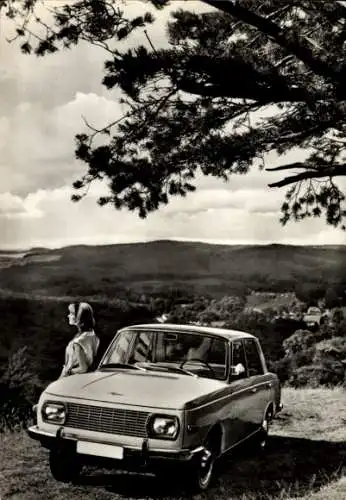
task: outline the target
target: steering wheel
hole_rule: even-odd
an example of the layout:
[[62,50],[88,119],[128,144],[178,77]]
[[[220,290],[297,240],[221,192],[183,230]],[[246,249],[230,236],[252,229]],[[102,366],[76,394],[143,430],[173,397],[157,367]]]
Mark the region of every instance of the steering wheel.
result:
[[180,364],[179,368],[182,369],[185,364],[191,362],[198,362],[206,366],[215,377],[216,375],[216,373],[215,372],[208,362],[203,360],[199,358],[192,358],[185,360]]

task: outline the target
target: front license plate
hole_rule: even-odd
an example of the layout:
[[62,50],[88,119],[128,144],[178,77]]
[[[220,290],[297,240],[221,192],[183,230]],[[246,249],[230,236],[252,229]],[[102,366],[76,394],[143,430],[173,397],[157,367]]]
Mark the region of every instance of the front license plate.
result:
[[122,447],[111,445],[82,441],[77,441],[77,453],[96,456],[103,457],[120,460],[123,459],[124,454],[124,450]]

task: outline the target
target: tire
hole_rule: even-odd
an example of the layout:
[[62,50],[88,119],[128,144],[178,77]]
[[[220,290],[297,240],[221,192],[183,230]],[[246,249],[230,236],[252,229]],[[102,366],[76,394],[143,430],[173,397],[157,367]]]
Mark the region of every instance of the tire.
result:
[[75,454],[69,454],[65,452],[58,450],[51,450],[49,457],[49,464],[51,473],[55,480],[61,482],[68,483],[73,482],[77,480],[80,474],[82,467]]
[[271,410],[267,410],[262,422],[258,437],[258,447],[260,452],[264,452],[267,450],[269,433],[270,424],[272,419],[272,412]]
[[218,435],[214,434],[207,439],[204,445],[204,451],[196,457],[189,475],[188,484],[188,488],[194,492],[203,491],[207,490],[213,482],[215,478],[215,462],[219,454],[220,446],[220,440]]

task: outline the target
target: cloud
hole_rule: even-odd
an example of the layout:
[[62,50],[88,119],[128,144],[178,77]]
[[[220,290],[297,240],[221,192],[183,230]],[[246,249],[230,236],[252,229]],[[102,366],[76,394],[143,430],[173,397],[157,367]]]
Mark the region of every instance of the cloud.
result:
[[[0,115],[9,111],[20,101],[38,102],[45,108],[50,109],[71,100],[77,89],[84,93],[96,93],[101,96],[109,96],[109,92],[101,83],[104,73],[104,62],[111,57],[105,50],[99,47],[83,42],[69,50],[63,50],[45,57],[30,56],[22,54],[19,48],[20,42],[7,43],[7,39],[14,37],[16,27],[12,21],[4,17],[1,21],[0,51],[1,55],[0,66]],[[201,1],[193,0],[174,0],[169,7],[162,10],[156,10],[150,3],[139,0],[132,0],[120,8],[130,17],[135,17],[149,11],[154,14],[156,21],[147,27],[150,38],[155,47],[160,48],[167,46],[166,23],[172,11],[182,8],[197,12],[216,10]],[[144,32],[144,28],[140,28],[128,39],[122,42],[115,42],[118,49],[126,49],[137,44],[148,46],[149,43]],[[58,0],[50,0],[43,2],[39,2],[35,12],[41,19],[47,21],[50,16],[47,5],[51,8],[63,4]]]
[[54,247],[80,243],[99,244],[158,239],[180,239],[206,241],[218,243],[248,244],[277,242],[299,244],[315,244],[344,243],[345,234],[340,231],[326,227],[324,221],[320,220],[307,221],[302,224],[290,224],[285,227],[280,226],[278,212],[251,212],[245,207],[231,207],[215,206],[201,210],[191,211],[188,199],[181,199],[180,211],[171,211],[164,209],[151,214],[145,220],[139,219],[137,215],[126,210],[118,211],[111,206],[99,207],[96,203],[97,196],[103,192],[102,184],[91,189],[89,196],[77,204],[70,201],[71,190],[69,186],[48,190],[40,190],[25,197],[0,198],[0,207],[4,208],[6,201],[7,211],[11,210],[17,215],[10,218],[0,217],[0,233],[2,237],[2,247],[13,248],[26,248],[39,245]]
[[6,39],[13,37],[14,27],[11,21],[4,18],[2,22],[2,35],[0,39],[0,50],[1,54],[0,69],[0,114],[10,112],[18,102],[23,101],[38,103],[46,109],[50,109],[72,100],[77,88],[86,93],[96,92],[100,95],[105,95],[108,91],[101,85],[105,56],[105,52],[98,48],[82,43],[68,51],[61,51],[45,57],[28,56],[21,53],[19,43],[15,42],[9,44]]
[[17,215],[22,213],[24,209],[24,205],[22,200],[19,196],[14,196],[9,192],[0,194],[0,216],[6,216]]
[[188,196],[188,202],[183,198],[174,198],[167,207],[161,208],[164,213],[170,215],[183,212],[189,214],[206,212],[210,210],[227,209],[237,209],[244,210],[250,213],[266,214],[267,213],[278,213],[282,202],[282,192],[276,191],[269,196],[269,188],[254,187],[251,189],[232,189],[232,186],[222,185],[221,181],[212,188],[199,189]]
[[85,167],[82,163],[75,160],[74,153],[74,136],[86,129],[82,119],[83,114],[93,126],[99,127],[121,115],[122,111],[116,102],[94,94],[86,94],[77,92],[73,100],[49,110],[44,109],[39,103],[21,102],[13,111],[11,115],[0,120],[0,128],[2,140],[0,145],[1,189],[10,191],[15,194],[25,195],[41,188],[53,188],[63,186],[71,182],[84,171]]
[[37,218],[43,215],[41,211],[37,207],[36,199],[29,195],[24,199],[9,192],[4,193],[0,193],[0,217],[11,218],[9,219],[28,218]]

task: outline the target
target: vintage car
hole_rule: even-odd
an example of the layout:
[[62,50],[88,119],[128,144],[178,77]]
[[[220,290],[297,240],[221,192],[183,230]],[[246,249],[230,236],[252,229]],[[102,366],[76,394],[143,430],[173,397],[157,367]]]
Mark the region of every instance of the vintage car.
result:
[[250,437],[258,449],[265,448],[270,421],[281,408],[281,393],[279,381],[275,374],[268,372],[260,343],[256,337],[244,332],[200,326],[167,324],[143,324],[121,329],[115,336],[95,371],[62,378],[50,384],[42,394],[36,407],[36,423],[28,429],[29,435],[50,450],[50,469],[55,479],[66,482],[76,480],[83,465],[90,463],[115,469],[150,471],[159,474],[172,473],[172,467],[187,467],[179,477],[188,478],[190,486],[203,490],[208,487],[214,475],[215,460]]

